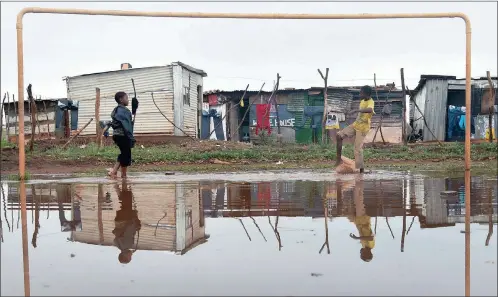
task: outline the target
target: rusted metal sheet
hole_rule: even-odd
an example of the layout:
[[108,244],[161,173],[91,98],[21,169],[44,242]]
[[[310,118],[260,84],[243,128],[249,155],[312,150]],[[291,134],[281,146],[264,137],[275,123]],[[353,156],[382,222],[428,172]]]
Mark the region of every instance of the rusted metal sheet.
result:
[[345,113],[351,109],[351,104],[353,99],[353,95],[345,89],[336,89],[328,88],[327,93],[327,103],[330,111],[337,113]]

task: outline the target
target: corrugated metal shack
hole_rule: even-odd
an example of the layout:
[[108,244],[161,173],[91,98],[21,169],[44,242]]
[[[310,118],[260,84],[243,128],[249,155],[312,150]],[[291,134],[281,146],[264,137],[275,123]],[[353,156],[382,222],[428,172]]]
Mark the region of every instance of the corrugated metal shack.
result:
[[[37,99],[35,102],[37,111],[36,116],[37,125],[35,131],[35,138],[48,138],[54,135],[56,128],[56,115],[57,105],[59,101],[65,99]],[[3,105],[3,109],[5,113],[4,122],[7,136],[9,137],[9,141],[16,142],[19,129],[19,119],[18,117],[19,101],[13,102],[5,102]],[[31,135],[31,106],[28,101],[24,101],[24,131],[25,135]]]
[[[296,89],[290,88],[277,91],[276,95],[282,138],[283,142],[308,144],[321,142],[322,129],[321,125],[324,101],[323,88],[315,87],[307,89]],[[238,106],[244,90],[235,91],[212,91],[204,93],[204,103],[209,105],[209,109],[222,108],[222,112],[216,116],[221,117],[224,111],[228,114],[219,129],[220,136],[235,141],[257,141],[259,137],[257,130],[257,106],[263,104],[267,104],[272,92],[263,92],[258,96],[258,91],[248,91],[244,99],[244,107]],[[377,101],[375,109],[376,114],[373,118],[371,131],[367,136],[367,141],[372,141],[375,132],[375,128],[380,121],[380,117],[383,106],[388,102],[393,106],[391,115],[383,118],[383,135],[387,142],[394,143],[401,143],[402,115],[402,91],[395,89],[388,91],[395,86],[380,86],[372,97]],[[346,117],[346,113],[353,108],[358,108],[359,102],[359,87],[329,87],[327,91],[329,115],[335,115],[339,120],[342,129],[355,119]],[[276,110],[272,105],[269,111],[271,134],[268,138],[275,138],[277,129]],[[239,131],[236,130],[250,105],[250,110],[248,115],[244,120]],[[215,116],[210,114],[206,111],[204,117]],[[209,132],[213,130],[214,120],[210,126]],[[375,141],[382,141],[379,133]],[[220,140],[224,138],[215,137]]]
[[[178,127],[182,129],[191,136],[198,136],[198,116],[202,106],[202,96],[203,78],[207,76],[205,72],[180,62],[176,62],[169,65],[139,68],[124,67],[120,70],[80,75],[66,78],[68,99],[79,101],[79,112],[78,129],[82,128],[90,119],[95,117],[95,108],[96,88],[100,88],[101,97],[100,110],[100,120],[110,120],[110,113],[116,105],[114,98],[115,93],[119,91],[125,92],[132,98],[134,92],[131,79],[134,79],[138,99],[140,104],[135,125],[135,134],[159,134],[179,136],[185,136],[181,131],[173,126],[161,113],[165,114]],[[95,129],[90,128],[83,130],[82,135],[95,135]],[[156,107],[152,100],[152,95],[160,110]]]
[[[414,106],[413,117],[413,128],[416,132],[422,130],[424,141],[435,141],[436,139],[442,141],[464,141],[464,130],[460,124],[466,112],[465,107],[465,79],[458,79],[454,76],[426,75],[422,75],[418,85],[412,92],[411,96],[423,113],[429,127],[425,126],[421,113]],[[481,122],[484,126],[485,122],[480,120],[487,117],[489,107],[498,104],[498,98],[495,91],[495,98],[490,98],[488,78],[480,77],[482,78],[472,79],[471,101],[472,107],[471,113],[472,117],[471,130],[475,138],[484,138],[484,131],[486,127],[481,127],[476,123]],[[492,80],[495,90],[497,85],[497,80],[495,76]],[[428,129],[431,129],[436,137],[435,139]],[[496,114],[494,125],[496,130]]]

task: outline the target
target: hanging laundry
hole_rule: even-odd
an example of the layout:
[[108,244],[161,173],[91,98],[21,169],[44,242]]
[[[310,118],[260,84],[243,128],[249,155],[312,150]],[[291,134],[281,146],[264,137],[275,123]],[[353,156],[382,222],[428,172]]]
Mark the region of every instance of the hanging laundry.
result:
[[256,107],[256,117],[257,121],[256,126],[256,135],[258,135],[260,130],[261,131],[266,130],[269,136],[271,134],[270,119],[270,111],[271,105],[269,104],[257,104]]
[[210,106],[214,105],[218,105],[218,96],[215,94],[210,94],[212,95],[208,95],[208,101]]

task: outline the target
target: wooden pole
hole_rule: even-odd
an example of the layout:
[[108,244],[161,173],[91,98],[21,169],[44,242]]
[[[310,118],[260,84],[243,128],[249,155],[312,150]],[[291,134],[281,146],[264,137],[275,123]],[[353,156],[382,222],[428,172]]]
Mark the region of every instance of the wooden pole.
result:
[[[5,102],[7,96],[6,92],[3,98],[2,105],[0,109],[0,142],[3,138],[3,118]],[[7,131],[8,127],[6,124],[6,129]],[[0,149],[1,151],[1,147]]]
[[277,75],[277,81],[275,87],[275,91],[273,99],[274,107],[275,107],[277,127],[277,143],[282,144],[282,136],[281,131],[279,114],[278,109],[277,95],[279,87],[279,82],[281,77],[278,72]]
[[46,106],[45,101],[42,100],[43,105],[44,109],[44,112],[46,117],[47,123],[47,130],[49,140],[51,138],[50,129],[50,122],[46,108]]
[[406,115],[406,111],[407,107],[406,102],[406,93],[404,75],[404,70],[402,67],[400,70],[401,77],[402,95],[402,130],[403,128],[402,133],[403,143],[406,147],[407,143],[407,137],[406,132],[407,128]]
[[[494,113],[494,104],[489,108],[488,122],[489,132],[489,142],[492,143],[493,141],[493,125],[492,125]],[[487,71],[487,78],[489,86],[489,94],[490,98],[492,101],[494,103],[495,94],[494,90],[494,86],[490,75],[490,71]]]
[[19,118],[17,108],[19,104],[19,100],[17,104],[15,102],[15,96],[13,93],[13,98],[14,112],[16,116],[16,120],[14,124],[14,131],[18,138],[18,132]]
[[96,94],[95,109],[96,129],[96,142],[99,148],[100,148],[101,144],[101,141],[100,141],[102,133],[101,131],[100,124],[100,89],[98,88],[96,88]]
[[[38,133],[40,137],[42,133],[41,132],[40,122],[39,121],[36,103],[36,99],[32,102],[34,103],[35,115],[36,124],[38,128]],[[41,100],[41,96],[37,99],[40,100]]]
[[91,118],[86,124],[71,137],[63,146],[62,149],[66,148],[68,144],[69,144],[84,130],[93,120],[93,118]]
[[27,89],[29,102],[28,103],[30,108],[31,122],[31,131],[30,150],[32,152],[34,148],[35,135],[36,131],[36,115],[35,108],[34,99],[32,95],[32,86],[33,85],[29,84]]
[[[377,133],[380,129],[380,133],[384,146],[386,143],[383,135],[382,128],[381,130],[384,115],[385,114],[381,113],[381,118],[379,124],[379,125],[376,130],[373,138],[372,143],[374,143],[377,135]],[[374,72],[374,84],[376,96],[377,102],[379,102],[377,88],[376,79],[376,75]],[[388,104],[387,98],[385,101],[385,104]]]
[[6,122],[6,127],[7,141],[10,142],[10,124],[11,126],[10,119],[10,95],[7,91],[7,103],[8,101],[7,109],[7,113],[5,114]]
[[326,138],[325,136],[326,132],[326,128],[325,130],[328,103],[327,104],[328,94],[328,80],[329,68],[326,68],[326,73],[324,76],[320,69],[317,70],[324,81],[324,89],[323,93],[324,99],[324,108],[322,120],[322,144],[325,144]]

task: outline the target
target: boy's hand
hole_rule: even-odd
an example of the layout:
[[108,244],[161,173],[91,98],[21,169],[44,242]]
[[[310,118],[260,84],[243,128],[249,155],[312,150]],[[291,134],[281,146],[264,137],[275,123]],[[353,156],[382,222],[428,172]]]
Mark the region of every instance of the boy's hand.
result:
[[132,100],[132,114],[135,115],[139,105],[139,102],[137,98],[135,97],[133,97]]

